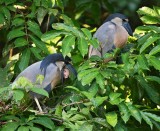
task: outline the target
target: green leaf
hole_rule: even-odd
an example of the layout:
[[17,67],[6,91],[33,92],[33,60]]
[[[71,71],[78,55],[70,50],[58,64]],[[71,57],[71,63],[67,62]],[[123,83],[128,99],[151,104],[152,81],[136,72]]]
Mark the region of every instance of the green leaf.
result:
[[158,116],[158,115],[147,112],[143,112],[144,114],[155,121],[160,123],[160,116]]
[[137,14],[144,15],[157,16],[158,16],[158,15],[155,10],[152,9],[148,7],[144,7],[140,8],[137,12],[139,13]]
[[64,88],[71,89],[72,89],[79,92],[80,90],[77,88],[73,86],[68,86]]
[[61,117],[62,116],[62,112],[63,106],[59,104],[56,106],[56,108],[55,115]]
[[43,21],[45,16],[47,13],[47,9],[45,9],[45,8],[40,6],[37,10],[37,19],[39,23],[39,25],[41,25]]
[[84,38],[80,37],[78,39],[78,48],[80,52],[83,57],[88,53],[88,44],[86,40]]
[[100,87],[102,89],[106,88],[105,87],[105,85],[104,80],[101,74],[98,74],[96,78],[97,85],[98,83]]
[[24,24],[25,20],[21,18],[15,18],[14,20],[13,18],[12,25],[15,26],[20,26]]
[[62,23],[56,23],[52,25],[53,29],[65,31],[70,32],[77,37],[83,37],[84,39],[84,36],[81,30],[80,31],[77,27],[73,27]]
[[150,57],[152,55],[154,55],[160,52],[160,45],[158,45],[154,47],[149,53]]
[[42,35],[42,33],[39,26],[36,22],[32,21],[28,21],[27,23],[28,27],[27,29],[29,30],[38,37],[40,38]]
[[6,19],[10,22],[11,15],[10,12],[7,7],[3,6],[1,10],[3,13]]
[[4,92],[5,91],[9,90],[11,88],[9,87],[4,87],[0,88],[0,94]]
[[14,41],[15,47],[16,49],[16,47],[20,47],[28,45],[28,41],[22,37],[18,38]]
[[[138,39],[138,43],[141,45],[145,43],[147,39],[148,40],[153,34],[153,32],[150,32],[146,34]],[[138,30],[140,28],[137,27],[136,29]],[[136,30],[136,32],[137,32],[137,31]]]
[[20,37],[25,35],[26,34],[22,31],[20,30],[22,29],[14,29],[10,31],[7,36],[7,40],[10,41],[15,38]]
[[98,48],[99,47],[99,43],[98,39],[92,38],[94,39],[89,40],[89,41],[94,48]]
[[30,90],[31,91],[38,94],[48,97],[49,97],[48,92],[45,90],[41,88],[33,87],[35,88],[29,88]]
[[[82,70],[82,71],[78,73],[78,79],[79,81],[84,77],[90,73],[94,72],[98,72],[100,70],[97,68],[91,68],[93,69]],[[87,65],[87,67],[88,67],[88,66]]]
[[110,112],[106,114],[106,119],[109,124],[113,127],[115,127],[118,121],[118,118],[116,112]]
[[30,50],[29,49],[25,49],[22,53],[22,55],[20,59],[19,67],[22,72],[27,66],[28,66],[30,58]]
[[153,102],[159,104],[160,102],[160,94],[152,87],[150,87],[152,86],[148,84],[143,77],[139,76],[136,77],[138,78],[136,78],[140,84],[145,90],[147,93],[147,94]]
[[3,126],[1,131],[15,131],[19,125],[21,123],[17,122],[9,122]]
[[84,116],[80,114],[77,114],[75,115],[68,120],[75,122],[76,121],[77,121],[85,119],[85,116]]
[[92,118],[92,121],[101,125],[110,129],[110,125],[106,122],[106,120],[102,118]]
[[113,105],[119,105],[119,103],[120,103],[125,100],[122,99],[118,97],[122,94],[120,93],[113,93],[113,92],[109,94],[110,101],[109,102]]
[[160,19],[159,21],[158,17],[150,16],[142,16],[140,19],[146,24],[159,24],[160,23]]
[[152,55],[149,59],[150,62],[155,69],[160,70],[160,60],[157,58],[153,56]]
[[123,102],[122,102],[119,104],[118,105],[120,112],[122,118],[125,123],[127,123],[128,119],[129,121],[130,115],[131,115],[129,110],[125,103]]
[[75,45],[75,36],[71,35],[69,36],[67,36],[63,39],[62,44],[62,53],[65,57],[68,53],[70,53],[73,48]]
[[64,14],[61,14],[62,19],[63,19],[65,24],[69,25],[74,26],[74,24],[71,19],[72,18],[70,18]]
[[146,57],[143,55],[138,55],[137,59],[140,69],[149,70],[149,69]]
[[45,42],[50,41],[48,40],[52,40],[58,36],[63,35],[71,35],[71,33],[70,32],[62,31],[57,31],[53,30],[55,31],[49,31],[45,33],[41,36],[41,40]]
[[13,90],[13,99],[17,102],[21,100],[22,100],[22,99],[24,96],[24,92],[21,90]]
[[32,120],[31,122],[39,124],[49,129],[54,130],[55,126],[51,119],[46,117],[40,117],[35,120]]
[[37,59],[42,60],[42,58],[40,54],[41,52],[41,50],[35,47],[30,48],[31,51]]
[[46,44],[39,39],[31,35],[30,34],[30,38],[34,41],[32,42],[40,49],[46,53],[49,54],[48,47],[47,49]]
[[62,0],[56,0],[56,5],[62,9],[62,13],[64,10],[64,6]]
[[91,101],[95,107],[97,107],[102,104],[106,99],[107,101],[108,96],[102,97],[97,96],[96,98],[92,98]]
[[3,14],[0,13],[0,24],[3,24],[1,25],[0,26],[0,27],[4,25],[5,23],[5,19],[3,15]]
[[43,130],[37,127],[30,127],[28,128],[32,131],[41,131]]
[[146,76],[145,79],[148,79],[146,80],[156,82],[160,84],[160,78],[156,76]]
[[92,125],[87,122],[86,122],[82,124],[78,130],[79,131],[93,131],[93,125]]
[[18,131],[29,131],[29,127],[25,126],[20,126],[18,129]]
[[92,34],[91,33],[88,29],[84,28],[81,29],[89,41],[92,37]]
[[135,119],[141,123],[142,116],[141,116],[140,112],[135,106],[130,103],[127,103],[127,106],[131,114]]
[[150,119],[147,115],[143,114],[145,113],[141,111],[142,112],[140,112],[142,117],[147,124],[150,125],[151,131],[153,129],[153,125]]
[[159,39],[160,39],[160,37],[149,37],[145,43],[144,43],[140,49],[140,53],[142,53],[146,48]]
[[83,86],[91,83],[94,78],[97,78],[95,77],[99,74],[98,69],[97,71],[91,72],[83,77],[82,76],[82,80],[81,81]]

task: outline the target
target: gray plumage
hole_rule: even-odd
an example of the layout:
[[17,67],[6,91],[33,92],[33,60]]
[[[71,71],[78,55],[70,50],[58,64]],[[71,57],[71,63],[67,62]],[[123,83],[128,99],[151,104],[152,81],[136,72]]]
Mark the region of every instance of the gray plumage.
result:
[[129,35],[132,35],[132,31],[129,24],[128,23],[127,17],[124,16],[124,15],[117,13],[112,15],[107,19],[106,19],[105,23],[102,24],[97,30],[94,35],[94,37],[98,39],[99,43],[99,47],[97,48],[95,48],[91,45],[90,44],[89,51],[89,57],[94,56],[92,55],[97,55],[101,57],[103,57],[103,55],[112,50],[115,48],[121,48],[126,44]]

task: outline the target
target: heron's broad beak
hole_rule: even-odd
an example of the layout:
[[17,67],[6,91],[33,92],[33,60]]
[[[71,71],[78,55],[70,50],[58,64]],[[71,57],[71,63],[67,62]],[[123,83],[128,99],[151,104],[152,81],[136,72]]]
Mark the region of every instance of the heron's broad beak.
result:
[[133,34],[130,24],[128,22],[124,22],[122,25],[126,30],[130,36],[133,36]]

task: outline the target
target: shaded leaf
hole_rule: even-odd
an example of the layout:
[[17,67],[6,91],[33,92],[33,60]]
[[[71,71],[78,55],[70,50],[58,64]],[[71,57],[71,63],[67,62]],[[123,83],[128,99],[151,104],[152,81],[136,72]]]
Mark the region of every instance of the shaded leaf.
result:
[[140,68],[145,70],[149,70],[149,69],[146,57],[143,55],[138,55],[137,60]]
[[20,126],[18,129],[18,131],[29,131],[29,127],[25,126]]
[[142,116],[141,116],[140,112],[135,106],[130,103],[127,103],[127,106],[131,114],[135,119],[141,123]]
[[160,70],[160,65],[159,67],[160,63],[160,60],[157,58],[153,56],[152,55],[149,59],[149,60],[152,65],[152,67],[153,65],[155,69]]
[[24,31],[21,31],[21,29],[14,29],[10,31],[7,36],[8,41],[9,41],[15,38],[20,37],[25,35]]
[[8,122],[8,123],[4,125],[1,131],[14,131],[18,128],[19,124],[18,122]]
[[104,80],[101,74],[98,74],[96,78],[96,81],[98,85],[99,85],[101,89],[104,89],[105,87]]
[[142,117],[147,124],[150,125],[150,128],[153,129],[153,125],[150,119],[147,115],[143,114],[145,113],[141,111],[142,112],[140,112]]
[[30,58],[30,50],[29,49],[25,49],[22,53],[22,55],[20,59],[19,67],[22,72],[27,66],[28,66]]
[[47,13],[47,9],[43,8],[44,7],[39,7],[37,11],[37,19],[39,23],[39,25],[41,25],[43,21],[45,16]]
[[21,37],[19,38],[18,38],[14,41],[15,47],[21,47],[27,45],[28,45],[28,41],[22,37]]
[[127,123],[128,119],[129,121],[130,115],[131,115],[129,110],[125,103],[123,102],[122,102],[118,105],[120,112],[121,116],[124,122]]

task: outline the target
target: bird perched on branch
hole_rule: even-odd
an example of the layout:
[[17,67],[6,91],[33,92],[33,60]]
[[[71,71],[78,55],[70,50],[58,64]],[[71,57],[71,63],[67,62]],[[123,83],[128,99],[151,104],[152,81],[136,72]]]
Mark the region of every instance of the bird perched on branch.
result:
[[[106,53],[111,51],[116,48],[122,48],[126,43],[128,39],[129,34],[130,35],[132,36],[132,30],[128,22],[128,18],[124,15],[119,13],[115,13],[115,14],[110,15],[104,22],[97,30],[94,35],[94,37],[98,39],[99,43],[100,43],[98,48],[95,48],[91,45],[90,44],[89,51],[89,58],[94,55],[98,55],[99,57],[103,57]],[[106,59],[105,62],[107,62],[110,60]]]
[[[69,63],[71,60],[70,58],[66,56],[65,59],[62,54],[58,53],[54,53],[56,54],[52,54],[46,57],[41,61],[37,62],[33,64],[28,67],[18,75],[14,82],[16,82],[20,77],[24,77],[28,79],[31,83],[35,83],[38,75],[42,75],[44,76],[44,80],[43,80],[42,84],[38,83],[36,83],[36,86],[45,90],[49,93],[55,88],[57,87],[55,86],[61,82],[63,83],[64,80],[70,77],[72,78],[70,79],[75,79],[77,75],[77,73],[73,66]],[[38,101],[38,99],[42,97],[42,96],[35,93],[30,93],[31,97],[35,98],[33,99],[35,100],[40,112],[42,112],[42,109]]]

